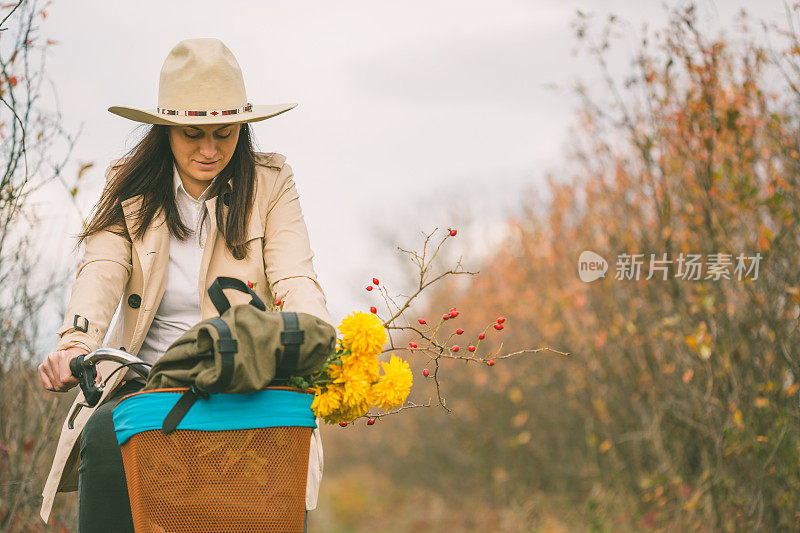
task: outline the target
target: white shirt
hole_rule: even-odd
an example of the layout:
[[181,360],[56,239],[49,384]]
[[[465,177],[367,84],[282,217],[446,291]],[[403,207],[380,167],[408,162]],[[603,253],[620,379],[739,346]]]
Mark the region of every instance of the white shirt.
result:
[[183,242],[170,233],[169,242],[169,257],[165,289],[159,306],[138,355],[144,361],[153,364],[160,358],[170,345],[186,331],[202,320],[197,283],[198,283],[201,261],[210,223],[208,215],[202,228],[198,227],[206,208],[205,203],[209,190],[208,186],[198,199],[194,199],[186,192],[176,166],[173,161],[174,175],[173,188],[178,209],[182,222],[192,230],[192,234]]

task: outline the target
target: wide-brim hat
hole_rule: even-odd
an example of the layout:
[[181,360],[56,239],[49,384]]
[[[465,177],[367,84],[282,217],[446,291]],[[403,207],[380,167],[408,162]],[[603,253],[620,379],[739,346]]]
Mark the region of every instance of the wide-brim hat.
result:
[[296,107],[297,103],[253,105],[247,99],[242,71],[234,55],[223,42],[215,38],[183,39],[170,51],[161,68],[158,93],[158,107],[151,109],[140,109],[132,107],[112,106],[107,111],[128,119],[143,123],[169,125],[198,125],[255,122],[271,118]]

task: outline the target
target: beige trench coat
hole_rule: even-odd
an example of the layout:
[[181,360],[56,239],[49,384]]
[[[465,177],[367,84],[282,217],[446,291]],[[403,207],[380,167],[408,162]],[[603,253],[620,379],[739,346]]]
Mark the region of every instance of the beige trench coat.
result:
[[[217,276],[228,276],[255,283],[255,291],[266,303],[278,297],[285,302],[283,310],[309,313],[333,324],[326,306],[326,297],[318,282],[312,263],[313,255],[291,168],[283,155],[258,153],[256,169],[256,200],[246,226],[246,238],[250,244],[246,259],[238,260],[233,257],[215,223],[215,208],[227,209],[223,202],[217,207],[216,197],[205,201],[211,223],[201,263],[197,289],[201,304],[202,320],[218,315],[206,291]],[[102,346],[121,348],[133,354],[138,353],[164,292],[169,254],[169,234],[160,211],[142,239],[132,241],[106,230],[87,238],[84,257],[77,272],[56,349],[80,346],[92,351]],[[83,407],[77,414],[72,429],[64,422],[50,472],[43,491],[42,520],[48,521],[56,492],[77,490],[77,473],[81,431],[94,409]],[[322,446],[318,428],[312,433],[306,499],[307,509],[315,509],[322,472]],[[129,232],[133,236],[133,216],[141,204],[141,195],[123,201],[122,206]],[[125,372],[115,373],[103,391],[100,403],[122,382]],[[248,303],[250,297],[235,291],[225,291],[232,305]],[[104,362],[99,365],[100,376],[109,376],[118,363]],[[84,332],[75,328],[75,314],[88,319],[88,330]],[[122,308],[106,343],[106,332],[118,306]],[[110,177],[121,160],[115,160],[106,171],[106,180]],[[84,397],[79,390],[70,414]],[[84,328],[83,318],[78,318],[78,327]]]

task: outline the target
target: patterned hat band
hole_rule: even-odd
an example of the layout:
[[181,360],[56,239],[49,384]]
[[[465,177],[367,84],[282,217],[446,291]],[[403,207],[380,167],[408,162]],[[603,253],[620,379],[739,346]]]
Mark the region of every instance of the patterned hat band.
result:
[[166,109],[158,107],[157,110],[160,114],[169,115],[192,116],[202,116],[233,115],[245,112],[249,112],[252,111],[252,104],[248,103],[246,106],[239,108],[223,110],[184,110]]

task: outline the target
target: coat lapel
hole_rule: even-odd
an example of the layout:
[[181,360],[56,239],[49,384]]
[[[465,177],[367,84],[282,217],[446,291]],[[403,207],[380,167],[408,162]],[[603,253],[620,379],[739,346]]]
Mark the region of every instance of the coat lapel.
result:
[[[205,300],[206,280],[212,256],[216,244],[217,236],[219,232],[215,221],[216,219],[217,195],[204,201],[208,212],[209,222],[209,230],[202,255],[200,269],[198,277],[198,293],[201,310],[201,315],[203,319],[218,315],[215,309],[209,309],[204,304]],[[223,219],[226,214],[227,208],[222,202],[221,207],[223,210]]]
[[[138,316],[138,320],[134,333],[134,338],[138,337],[146,315],[153,315],[164,292],[169,254],[169,233],[163,210],[158,210],[142,239],[132,239],[132,245],[141,265],[143,285],[141,297],[142,301],[141,305],[142,309]],[[129,234],[133,236],[135,228],[135,218],[141,207],[142,195],[138,195],[121,202]],[[132,343],[136,343],[135,338]]]

